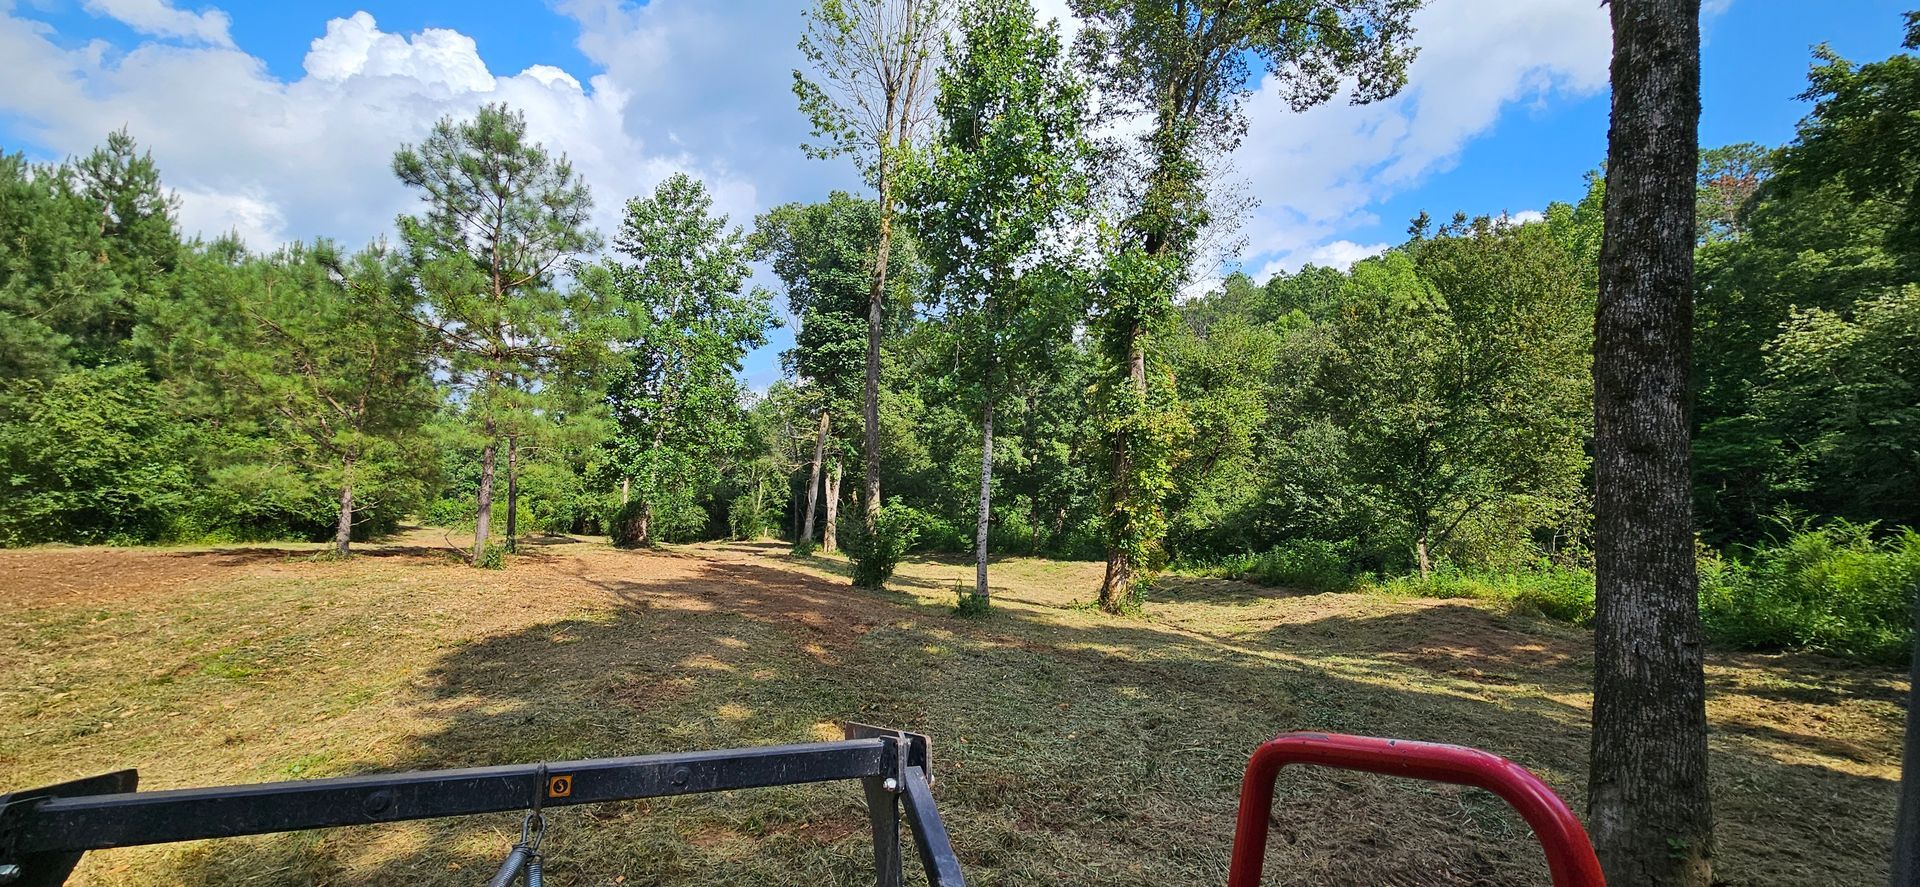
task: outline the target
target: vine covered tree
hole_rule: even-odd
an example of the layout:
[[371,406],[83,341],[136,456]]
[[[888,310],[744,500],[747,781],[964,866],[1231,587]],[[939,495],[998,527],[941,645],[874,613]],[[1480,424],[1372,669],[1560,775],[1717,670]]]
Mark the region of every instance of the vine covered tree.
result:
[[394,156],[393,169],[402,183],[419,190],[425,208],[420,215],[402,215],[396,221],[415,287],[426,305],[421,320],[432,327],[445,370],[463,392],[466,414],[478,435],[481,453],[473,559],[481,562],[489,538],[497,455],[503,436],[513,457],[527,416],[527,392],[537,390],[560,357],[570,327],[593,314],[584,288],[555,288],[554,277],[568,258],[596,249],[601,241],[589,226],[590,192],[564,156],[556,158],[528,138],[524,117],[502,105],[486,105],[470,120],[441,119],[420,146],[405,146]]
[[1690,363],[1700,103],[1699,0],[1615,0],[1610,6],[1613,27],[1612,104],[1594,352],[1594,552],[1596,591],[1594,700],[1588,823],[1609,883],[1629,887],[1704,887],[1711,882],[1713,845],[1702,639],[1690,483]]
[[891,256],[898,170],[902,157],[918,146],[930,119],[938,52],[949,15],[950,0],[819,0],[808,12],[799,48],[820,79],[816,81],[795,70],[793,89],[820,142],[805,148],[816,157],[850,154],[877,193],[878,223],[869,269],[862,450],[864,522],[870,530],[881,503],[880,425],[881,345]]
[[1390,97],[1402,87],[1412,55],[1410,18],[1422,0],[1286,0],[1246,4],[1235,0],[1073,0],[1073,9],[1085,22],[1078,47],[1107,104],[1107,114],[1148,120],[1146,132],[1106,180],[1122,184],[1123,219],[1097,288],[1099,342],[1111,369],[1103,383],[1102,400],[1110,460],[1106,530],[1107,564],[1099,595],[1102,608],[1114,612],[1130,602],[1135,574],[1157,548],[1166,525],[1162,507],[1179,423],[1172,417],[1170,384],[1150,385],[1150,338],[1173,318],[1173,298],[1187,279],[1203,229],[1210,223],[1205,182],[1208,161],[1236,147],[1247,128],[1242,109],[1259,66],[1295,111],[1322,104],[1350,85],[1354,104]]

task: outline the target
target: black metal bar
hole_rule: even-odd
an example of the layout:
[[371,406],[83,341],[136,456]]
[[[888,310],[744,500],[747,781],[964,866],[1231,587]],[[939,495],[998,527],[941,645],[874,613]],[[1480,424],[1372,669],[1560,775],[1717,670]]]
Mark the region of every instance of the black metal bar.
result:
[[[73,851],[526,809],[541,775],[537,765],[517,765],[164,791],[106,794],[38,800],[25,814],[10,817],[17,828],[0,862],[26,854]],[[878,738],[731,750],[689,752],[547,764],[546,805],[560,806],[888,775],[895,771],[897,740]]]
[[138,773],[129,769],[0,796],[0,852],[0,863],[12,866],[11,876],[0,876],[0,882],[15,887],[60,887],[84,854],[80,851],[58,850],[15,854],[12,849],[24,820],[20,814],[49,798],[131,792],[137,788]]
[[898,795],[884,786],[888,779],[882,777],[865,777],[862,781],[872,832],[876,887],[902,887],[902,865]]
[[964,887],[965,880],[947,832],[933,801],[925,770],[915,766],[905,770],[901,796],[922,864],[932,887]]

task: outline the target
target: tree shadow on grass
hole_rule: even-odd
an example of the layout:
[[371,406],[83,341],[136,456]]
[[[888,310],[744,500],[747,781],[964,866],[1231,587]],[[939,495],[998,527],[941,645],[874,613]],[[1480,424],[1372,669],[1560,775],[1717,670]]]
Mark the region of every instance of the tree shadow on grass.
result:
[[[445,768],[821,739],[835,719],[861,720],[928,732],[936,739],[937,795],[959,851],[978,881],[1007,883],[1204,884],[1223,880],[1241,765],[1257,743],[1289,728],[1355,732],[1478,745],[1536,769],[1580,810],[1587,740],[1583,710],[1563,704],[1533,706],[1420,677],[1425,666],[1392,658],[1388,639],[1440,624],[1426,611],[1329,621],[1312,645],[1284,637],[1222,638],[1142,619],[1110,619],[1028,605],[971,622],[902,595],[866,592],[776,567],[705,560],[688,577],[616,579],[577,573],[617,602],[609,609],[487,637],[445,652],[418,682],[407,708],[432,727],[402,739],[399,753],[372,752],[355,769]],[[568,884],[857,883],[870,875],[858,788],[834,784],[555,810],[549,872]],[[1307,768],[1282,774],[1268,870],[1282,884],[1544,884],[1544,867],[1522,824],[1484,793]],[[1723,869],[1741,884],[1868,883],[1882,879],[1892,783],[1733,749],[1715,757]],[[486,876],[518,824],[506,815],[222,842],[175,855],[167,878],[184,883],[470,884]],[[1512,657],[1518,641],[1500,638],[1459,654]],[[1559,659],[1540,667],[1576,673],[1580,667]]]

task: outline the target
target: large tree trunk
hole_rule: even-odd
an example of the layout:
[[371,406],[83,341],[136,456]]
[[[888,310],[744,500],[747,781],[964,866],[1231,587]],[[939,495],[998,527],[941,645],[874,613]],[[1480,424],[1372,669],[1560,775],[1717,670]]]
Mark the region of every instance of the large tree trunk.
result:
[[824,519],[822,537],[822,550],[828,552],[838,551],[837,538],[837,521],[843,471],[841,456],[837,453],[832,457],[830,468],[827,475],[824,508]]
[[[863,521],[868,530],[873,529],[876,516],[881,504],[881,487],[879,445],[879,389],[881,373],[881,346],[886,283],[892,236],[892,170],[886,155],[889,145],[882,143],[878,166],[879,224],[868,310],[868,337],[865,371],[863,457],[864,496],[863,501]],[[888,120],[893,119],[895,96],[888,95]]]
[[803,530],[797,542],[810,542],[814,537],[815,517],[826,445],[828,439],[830,426],[830,416],[827,410],[823,408],[820,415],[815,449],[808,480]]
[[1910,666],[1910,686],[1905,725],[1902,774],[1896,820],[1889,882],[1892,887],[1920,887],[1920,703],[1920,649],[1920,606],[1915,606],[1914,656]]
[[507,450],[507,499],[508,508],[506,516],[505,541],[506,550],[510,552],[517,551],[517,471],[518,467],[517,456],[517,438],[509,435]]
[[334,541],[336,552],[341,558],[350,555],[350,543],[354,512],[352,478],[352,471],[355,459],[351,452],[342,455],[343,470],[339,503],[339,513]]
[[485,557],[485,548],[489,538],[496,452],[495,425],[489,417],[483,424],[483,435],[486,442],[482,452],[480,480],[477,499],[476,530],[473,557],[473,562],[478,565]]
[[[1102,610],[1111,613],[1120,612],[1131,598],[1136,566],[1128,549],[1121,541],[1133,535],[1132,511],[1142,505],[1133,501],[1132,479],[1134,455],[1127,435],[1135,432],[1124,430],[1116,434],[1112,458],[1112,481],[1107,519],[1109,523],[1106,568],[1099,594],[1099,603]],[[1147,386],[1142,328],[1137,320],[1129,323],[1127,332],[1128,350],[1127,368],[1128,380],[1144,409]]]
[[1595,676],[1589,817],[1596,849],[1612,887],[1710,884],[1713,843],[1707,772],[1707,723],[1691,505],[1689,375],[1699,92],[1699,0],[1613,0],[1612,118],[1595,346],[1595,553],[1597,593]]
[[1415,550],[1418,570],[1422,581],[1431,577],[1432,567],[1428,534],[1424,530],[1416,541]]
[[990,393],[983,408],[981,477],[976,532],[976,574],[975,595],[983,599],[989,597],[988,570],[988,542],[990,522],[990,498],[993,456],[993,435],[994,407]]

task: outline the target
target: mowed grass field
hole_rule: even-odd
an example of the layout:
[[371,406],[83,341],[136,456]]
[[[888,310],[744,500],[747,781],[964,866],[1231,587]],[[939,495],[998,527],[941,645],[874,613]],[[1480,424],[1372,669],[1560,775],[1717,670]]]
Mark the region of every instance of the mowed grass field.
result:
[[[497,572],[457,564],[441,531],[418,530],[342,562],[314,558],[317,546],[31,550],[0,551],[0,791],[137,766],[147,789],[832,739],[842,718],[922,731],[935,737],[936,794],[972,884],[1218,884],[1224,880],[1240,770],[1250,749],[1279,731],[1314,728],[1481,746],[1529,766],[1584,810],[1590,642],[1576,629],[1469,601],[1408,600],[1361,594],[1296,595],[1221,580],[1163,579],[1138,617],[1110,618],[1089,607],[1100,565],[1010,558],[994,566],[996,613],[978,621],[951,616],[952,587],[971,567],[937,560],[910,561],[885,593],[848,588],[833,557],[794,558],[778,543],[717,543],[629,553],[590,539],[545,538]],[[1714,654],[1708,662],[1720,876],[1730,885],[1870,884],[1885,880],[1906,685],[1904,674],[1809,657]],[[843,783],[566,809],[551,813],[548,873],[558,885],[858,884],[868,877],[870,847],[858,785]],[[1494,797],[1474,791],[1303,768],[1282,774],[1268,869],[1271,884],[1546,884],[1545,867],[1527,831]],[[518,817],[501,815],[99,852],[87,856],[72,883],[104,885],[481,884],[518,832]]]

